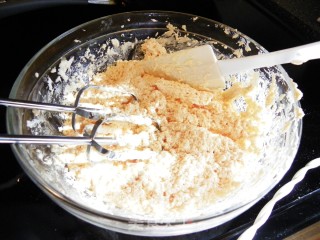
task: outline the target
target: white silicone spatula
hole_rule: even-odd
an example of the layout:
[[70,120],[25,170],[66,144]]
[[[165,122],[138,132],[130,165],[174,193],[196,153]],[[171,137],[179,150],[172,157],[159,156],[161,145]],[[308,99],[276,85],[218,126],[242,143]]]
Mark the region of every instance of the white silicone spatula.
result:
[[245,57],[218,61],[210,45],[205,45],[179,51],[148,60],[145,60],[145,66],[146,72],[154,73],[158,75],[158,76],[167,77],[182,81],[193,86],[212,89],[215,88],[224,88],[225,86],[224,76],[231,74],[239,73],[248,70],[264,67],[269,67],[280,64],[292,63],[293,64],[301,64],[309,60],[320,58],[320,41],[313,43],[278,51],[256,55]]

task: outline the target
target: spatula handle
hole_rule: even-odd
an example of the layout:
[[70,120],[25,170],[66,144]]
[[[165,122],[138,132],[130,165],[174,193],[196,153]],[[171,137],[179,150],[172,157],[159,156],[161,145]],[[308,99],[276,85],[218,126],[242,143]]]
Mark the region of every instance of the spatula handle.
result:
[[270,67],[276,65],[289,63],[296,64],[301,64],[309,60],[316,59],[320,59],[320,41],[300,46],[272,52],[251,56],[239,58],[218,61],[217,63],[222,75],[225,75],[237,73],[248,70],[253,69],[264,67]]

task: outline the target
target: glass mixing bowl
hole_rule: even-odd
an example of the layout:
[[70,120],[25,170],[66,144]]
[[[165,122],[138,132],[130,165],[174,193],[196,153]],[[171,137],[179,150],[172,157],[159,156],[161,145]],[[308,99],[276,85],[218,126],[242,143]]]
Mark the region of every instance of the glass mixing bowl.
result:
[[[249,181],[242,185],[225,199],[209,209],[205,209],[201,214],[188,217],[172,219],[156,219],[130,216],[102,211],[87,203],[76,200],[77,192],[66,184],[61,174],[44,161],[45,155],[40,161],[37,149],[41,148],[42,154],[50,154],[50,146],[44,146],[16,144],[11,146],[18,161],[26,173],[35,183],[45,193],[56,203],[70,213],[92,224],[111,230],[135,235],[154,236],[170,236],[195,232],[211,228],[222,224],[234,218],[248,209],[272,189],[279,182],[290,167],[297,152],[301,135],[302,121],[293,117],[295,111],[299,104],[294,98],[295,90],[292,81],[281,66],[270,67],[257,70],[264,82],[260,87],[263,97],[266,85],[268,87],[273,75],[276,79],[279,98],[276,102],[283,107],[274,111],[274,118],[268,140],[265,144],[266,150],[263,158],[256,160],[259,166],[259,173],[248,177]],[[180,33],[188,32],[188,36],[203,42],[211,42],[219,58],[230,58],[267,52],[264,48],[250,38],[238,31],[221,23],[201,17],[177,12],[153,11],[141,11],[116,14],[100,18],[81,25],[72,29],[53,40],[43,48],[29,61],[16,80],[10,94],[10,98],[58,103],[65,82],[77,79],[87,83],[94,73],[104,70],[109,65],[120,59],[127,59],[131,57],[132,44],[125,50],[120,50],[111,57],[105,57],[112,39],[118,39],[120,43],[131,42],[135,44],[140,40],[161,35],[168,30],[168,22],[179,28]],[[26,122],[33,116],[32,111],[28,110],[9,108],[7,114],[7,128],[9,134],[31,134]],[[60,135],[57,129],[60,120],[52,113],[45,115],[45,120],[38,134]],[[68,71],[64,72],[65,78],[60,81],[51,81],[57,79],[59,66],[67,61],[69,65]],[[278,128],[286,122],[290,122],[285,132]],[[172,50],[183,48],[185,46],[173,45]]]

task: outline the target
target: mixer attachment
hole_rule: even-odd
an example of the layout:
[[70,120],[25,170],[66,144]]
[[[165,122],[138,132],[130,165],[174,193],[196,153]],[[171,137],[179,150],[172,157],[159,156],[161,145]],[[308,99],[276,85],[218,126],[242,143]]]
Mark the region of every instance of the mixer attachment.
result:
[[126,91],[120,91],[120,90],[108,87],[93,85],[87,85],[79,90],[76,96],[76,99],[74,105],[74,110],[72,114],[72,126],[73,130],[76,130],[76,115],[78,115],[84,117],[88,119],[97,120],[104,118],[105,113],[104,109],[90,108],[83,107],[79,106],[80,102],[80,100],[85,91],[89,89],[96,89],[104,91],[110,91],[119,94],[131,96],[136,102],[138,100],[137,99],[135,95]]
[[109,150],[101,145],[109,145],[109,146],[118,144],[118,140],[110,136],[104,137],[96,137],[98,130],[103,124],[113,122],[133,122],[140,125],[139,121],[146,122],[154,126],[160,131],[160,125],[154,120],[146,117],[136,116],[128,116],[124,114],[106,113],[106,109],[81,106],[80,101],[85,91],[89,89],[95,89],[106,92],[110,91],[116,94],[127,95],[135,101],[138,101],[135,95],[126,91],[124,91],[108,87],[92,85],[87,85],[78,91],[75,102],[73,106],[69,106],[47,103],[42,103],[24,100],[0,99],[0,104],[9,107],[13,107],[29,109],[34,109],[58,112],[67,112],[72,113],[71,125],[74,131],[76,131],[76,116],[80,116],[90,120],[95,121],[90,132],[84,131],[83,137],[52,136],[21,135],[0,135],[0,143],[40,144],[66,144],[87,145],[87,155],[89,160],[91,147],[94,147],[99,153],[107,155],[107,157],[112,159],[115,155],[114,151]]

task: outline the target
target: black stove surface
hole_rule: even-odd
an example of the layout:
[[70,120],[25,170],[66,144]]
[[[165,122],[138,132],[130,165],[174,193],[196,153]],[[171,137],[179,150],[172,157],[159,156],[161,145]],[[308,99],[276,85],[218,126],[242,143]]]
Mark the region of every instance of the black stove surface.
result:
[[[53,39],[71,28],[90,20],[103,16],[124,11],[153,9],[185,12],[203,16],[226,24],[237,29],[255,40],[270,51],[278,50],[320,40],[317,30],[310,36],[310,28],[298,28],[295,23],[288,22],[288,15],[278,14],[274,9],[274,4],[257,4],[257,1],[243,0],[200,0],[196,1],[188,0],[158,0],[140,1],[136,0],[113,6],[86,4],[81,4],[58,5],[26,12],[22,12],[9,16],[1,17],[1,0],[0,4],[0,74],[1,78],[0,97],[7,98],[14,81],[24,66],[36,52]],[[89,239],[96,240],[114,239],[121,240],[153,239],[117,233],[102,229],[82,221],[63,210],[42,193],[24,173],[16,161],[9,145],[0,144],[1,155],[0,180],[0,239],[7,240],[15,239],[20,240],[36,239],[79,240]],[[309,161],[320,156],[320,108],[319,91],[315,86],[319,80],[320,60],[314,60],[299,66],[283,65],[287,72],[298,84],[304,95],[301,102],[305,115],[303,123],[303,134],[299,151],[291,168],[280,183],[268,194],[250,209],[233,220],[227,223],[209,230],[182,236],[154,239],[187,240],[191,239],[198,240],[235,239],[247,228],[252,224],[259,211],[272,197],[278,189],[292,178],[295,173]],[[308,172],[305,178],[301,183],[297,184],[291,194],[277,203],[270,218],[256,234],[255,239],[282,239],[320,220],[320,192],[319,169],[315,169]],[[0,133],[5,133],[5,109],[3,106],[0,110]],[[299,17],[294,19],[299,22]]]

